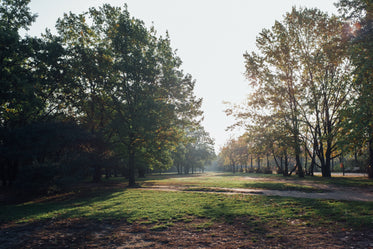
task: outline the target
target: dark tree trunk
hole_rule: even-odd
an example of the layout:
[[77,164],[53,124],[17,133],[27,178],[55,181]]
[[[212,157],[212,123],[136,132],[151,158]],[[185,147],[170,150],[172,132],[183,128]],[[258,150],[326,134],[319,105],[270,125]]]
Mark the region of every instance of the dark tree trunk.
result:
[[298,176],[300,177],[304,177],[304,173],[300,159],[300,155],[298,154],[296,154],[296,161],[298,172]]
[[282,157],[280,157],[281,164],[279,164],[278,160],[274,154],[273,153],[273,157],[278,170],[277,171],[278,174],[282,174],[283,173],[282,166]]
[[289,171],[288,158],[287,152],[285,150],[285,158],[284,167],[283,176],[287,176],[289,175]]
[[176,163],[178,164],[176,165],[178,174],[182,174],[182,170],[181,165],[180,163]]
[[309,171],[309,175],[312,176],[314,175],[314,168],[316,163],[315,159],[316,161],[316,153],[317,147],[316,138],[315,141],[312,154],[311,163]]
[[138,170],[139,178],[145,178],[145,176],[146,170],[143,168],[139,168]]
[[184,174],[189,174],[189,165],[185,165],[187,166],[184,166]]
[[105,171],[105,178],[108,179],[111,177],[111,173],[110,168],[109,170],[106,166]]
[[101,166],[99,164],[95,164],[94,166],[93,181],[94,182],[100,182],[101,180],[102,173]]
[[308,163],[308,158],[306,145],[303,147],[305,147],[304,154],[305,161],[304,163],[304,167],[306,174],[306,175],[310,175],[310,171],[311,170],[307,169]]
[[329,147],[328,146],[325,154],[325,160],[323,174],[322,176],[325,177],[331,177],[331,152]]
[[135,154],[133,146],[133,140],[134,140],[132,135],[130,135],[130,141],[128,147],[128,156],[129,154],[128,161],[128,176],[129,182],[128,186],[131,187],[136,187],[135,176]]
[[369,153],[369,162],[367,171],[369,179],[373,179],[373,138],[371,138],[368,143],[369,149],[368,147]]
[[358,152],[356,147],[355,146],[354,157],[354,167],[358,167],[359,166],[358,157]]

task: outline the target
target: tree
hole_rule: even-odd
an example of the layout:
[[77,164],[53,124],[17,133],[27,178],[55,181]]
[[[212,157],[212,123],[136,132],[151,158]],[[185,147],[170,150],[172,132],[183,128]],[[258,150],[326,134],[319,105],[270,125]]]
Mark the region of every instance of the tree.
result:
[[[75,150],[76,160],[84,163],[92,174],[94,181],[99,181],[104,169],[108,177],[120,161],[131,186],[135,186],[135,170],[142,176],[147,169],[163,169],[172,166],[172,153],[185,135],[185,127],[199,124],[200,120],[202,99],[196,98],[193,93],[195,82],[189,74],[184,74],[180,68],[181,60],[171,48],[169,37],[158,37],[153,27],[148,30],[143,22],[130,16],[126,7],[120,8],[104,5],[98,9],[92,8],[78,15],[72,13],[66,14],[56,23],[57,36],[48,31],[39,38],[21,38],[18,33],[20,28],[27,28],[35,18],[29,11],[27,5],[30,1],[15,1],[7,0],[0,3],[0,61],[1,65],[0,86],[0,139],[1,165],[0,170],[2,182],[8,184],[14,180],[19,169],[43,167],[51,169],[56,165],[65,165],[60,156],[52,156],[57,154],[66,156],[63,151],[69,151],[66,146]],[[19,145],[16,133],[21,134],[25,141],[34,140],[37,149],[26,149]],[[65,140],[59,138],[70,135],[63,132],[75,134],[78,140]],[[16,157],[21,151],[27,151],[25,158]],[[51,146],[52,139],[65,145]],[[44,132],[47,137],[36,138]],[[58,136],[52,129],[60,129]],[[80,139],[82,133],[86,139]]]
[[243,171],[243,170],[242,166],[246,165],[247,165],[248,157],[248,148],[245,136],[242,136],[237,139],[233,139],[233,138],[227,141],[227,142],[221,150],[219,155],[222,159],[224,163],[225,166],[231,167],[233,173],[237,173],[235,172],[238,171],[238,166],[241,166],[241,170]]
[[[330,17],[326,14],[316,9],[299,9],[293,8],[291,12],[286,14],[282,22],[276,21],[272,29],[264,29],[257,38],[257,46],[260,53],[244,53],[247,78],[255,90],[248,101],[249,113],[245,110],[234,114],[240,120],[249,118],[253,123],[252,127],[256,127],[260,130],[265,127],[272,135],[277,133],[281,135],[276,137],[278,146],[286,143],[292,147],[291,151],[294,155],[299,176],[304,176],[304,171],[301,164],[302,151],[307,159],[308,155],[312,158],[311,169],[316,163],[316,155],[321,163],[322,174],[325,178],[331,176],[330,164],[333,156],[337,156],[337,142],[341,112],[347,104],[351,94],[350,70],[345,40],[340,35],[344,27],[343,23],[335,16]],[[263,135],[263,140],[267,139],[272,146],[274,142]]]
[[346,110],[345,121],[342,126],[345,133],[349,135],[348,137],[351,141],[355,141],[360,148],[367,144],[369,156],[367,168],[369,178],[373,178],[373,95],[372,97],[373,89],[373,18],[373,3],[369,0],[340,0],[337,6],[344,17],[355,25],[350,29],[346,35],[350,42],[350,57],[355,68],[353,73],[354,77],[353,83],[353,87],[357,94],[351,105]]
[[[127,161],[125,166],[128,171],[129,186],[136,186],[135,179],[135,170],[143,171],[145,165],[150,168],[157,168],[168,167],[172,164],[171,155],[183,133],[183,125],[195,122],[201,113],[200,108],[202,100],[195,97],[193,93],[195,83],[190,75],[186,75],[180,70],[181,60],[170,47],[170,38],[157,37],[154,28],[147,29],[142,21],[131,17],[126,7],[120,8],[105,5],[98,9],[92,7],[88,12],[78,15],[71,13],[58,21],[57,28],[61,40],[68,53],[67,59],[75,88],[70,91],[73,100],[71,108],[76,110],[74,117],[87,126],[91,133],[99,135],[120,148],[115,150],[122,159]],[[96,171],[100,172],[99,164]]]
[[314,151],[318,157],[321,164],[322,175],[325,177],[331,177],[331,163],[333,156],[337,150],[337,136],[339,124],[341,121],[341,112],[348,103],[351,96],[350,64],[347,55],[347,44],[341,35],[345,25],[335,16],[330,17],[326,14],[316,9],[305,9],[299,12],[294,9],[288,17],[291,21],[291,25],[289,25],[289,33],[296,41],[295,45],[299,56],[299,63],[301,66],[301,75],[302,101],[299,106],[301,110],[302,120],[306,123],[308,132],[311,136]]
[[27,5],[31,1],[21,1],[3,0],[0,5],[0,86],[0,122],[3,127],[15,127],[27,123],[30,118],[36,116],[41,108],[38,104],[38,99],[33,93],[32,87],[33,85],[31,72],[27,68],[28,60],[31,56],[33,52],[32,43],[31,39],[25,38],[21,38],[19,34],[20,29],[27,29],[37,16],[31,14]]
[[296,73],[299,66],[297,59],[297,51],[294,49],[295,45],[295,40],[289,35],[285,25],[277,21],[271,30],[264,29],[257,39],[257,46],[261,54],[253,53],[244,53],[247,78],[251,80],[252,86],[256,88],[256,93],[252,95],[250,105],[261,108],[264,113],[269,113],[269,116],[278,113],[285,122],[281,122],[292,136],[292,141],[291,145],[294,151],[296,159],[296,164],[299,176],[303,178],[304,174],[300,160],[301,147],[300,126],[300,110],[299,106],[300,90],[299,74]]
[[[20,29],[27,29],[35,19],[36,15],[31,14],[28,5],[30,1],[25,0],[21,1],[3,0],[0,5],[0,129],[1,173],[3,177],[3,184],[11,184],[18,176],[20,169],[23,165],[32,163],[31,157],[38,158],[33,161],[38,161],[41,156],[34,149],[30,150],[23,154],[21,152],[22,140],[19,140],[15,134],[18,132],[20,136],[25,133],[34,131],[33,127],[47,126],[54,127],[53,123],[45,124],[56,118],[57,111],[51,108],[52,97],[57,88],[56,80],[59,76],[59,69],[56,70],[62,50],[60,46],[55,42],[46,42],[41,39],[26,37],[21,37],[19,33]],[[36,140],[34,145],[37,149],[39,140]]]
[[190,126],[186,133],[184,137],[180,142],[173,154],[174,165],[175,165],[179,173],[189,174],[191,170],[193,174],[198,168],[202,171],[204,171],[205,167],[209,162],[215,158],[215,153],[213,147],[214,142],[213,141],[203,127],[199,125],[195,126]]

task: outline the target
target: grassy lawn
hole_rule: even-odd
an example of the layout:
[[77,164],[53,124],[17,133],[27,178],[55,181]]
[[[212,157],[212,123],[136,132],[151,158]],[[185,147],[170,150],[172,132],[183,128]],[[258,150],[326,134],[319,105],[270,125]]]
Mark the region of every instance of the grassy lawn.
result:
[[[71,192],[18,204],[6,205],[0,205],[0,224],[3,228],[12,224],[16,226],[24,224],[33,227],[41,223],[55,224],[54,221],[66,221],[69,225],[71,220],[83,220],[87,227],[101,227],[97,224],[112,224],[116,222],[127,226],[136,231],[139,225],[148,227],[145,234],[161,231],[179,231],[192,230],[196,232],[211,229],[210,233],[214,235],[220,232],[221,227],[225,227],[228,232],[234,228],[240,228],[243,235],[250,233],[255,243],[260,239],[271,240],[277,240],[272,243],[282,243],[283,234],[305,234],[312,229],[314,235],[323,236],[324,230],[334,235],[344,231],[354,232],[373,231],[373,202],[368,202],[321,200],[298,198],[235,194],[231,195],[217,192],[159,191],[142,188],[134,189],[127,188],[124,179],[114,179],[98,184],[92,184],[87,187]],[[164,175],[141,180],[140,184],[150,186],[159,185],[193,187],[198,187],[202,189],[206,187],[242,188],[249,187],[304,190],[300,182],[295,181],[292,185],[282,182],[276,182],[277,177],[269,177],[275,182],[271,185],[266,179],[259,178],[249,181],[242,176],[218,175],[205,175],[197,177],[184,177]],[[19,232],[5,229],[7,233],[19,234]],[[79,224],[76,231],[81,231]],[[62,234],[71,232],[63,230]],[[49,233],[47,228],[44,233]],[[172,235],[165,235],[166,238]]]
[[145,186],[171,186],[207,188],[244,188],[248,189],[252,188],[259,189],[300,191],[307,192],[327,192],[328,190],[316,185],[319,184],[324,184],[341,187],[373,187],[373,181],[362,177],[345,177],[323,178],[319,176],[300,178],[297,176],[284,177],[279,175],[257,174],[250,174],[238,173],[234,174],[226,173],[206,173],[208,174],[203,174],[198,177],[189,176],[161,175],[154,175],[145,179],[139,179],[140,183]]
[[[300,219],[312,225],[339,222],[345,226],[354,228],[372,226],[373,220],[373,203],[324,200],[315,200],[295,198],[238,195],[224,195],[224,193],[201,193],[154,191],[142,189],[129,189],[116,185],[124,179],[117,179],[108,182],[112,187],[100,188],[100,185],[94,185],[97,191],[91,190],[89,194],[73,192],[49,199],[35,201],[14,205],[0,205],[0,221],[5,222],[29,222],[42,219],[80,217],[99,219],[123,219],[130,222],[165,223],[176,221],[182,221],[191,217],[208,218],[214,220],[224,219],[229,220],[233,217],[245,216],[254,217],[264,223],[270,222],[276,224],[291,219]],[[202,191],[206,187],[239,188],[257,188],[285,190],[319,191],[311,186],[305,186],[298,183],[276,182],[277,177],[270,176],[273,181],[269,182],[261,178],[247,180],[244,176],[218,175],[208,175],[196,177],[177,177],[165,175],[156,176],[140,181],[143,186],[165,185],[170,186],[199,187]]]
[[308,224],[314,226],[333,224],[337,222],[346,227],[361,228],[372,226],[373,222],[373,216],[372,203],[323,200],[317,200],[247,195],[232,195],[199,193],[155,191],[136,189],[122,189],[114,192],[108,191],[97,196],[80,199],[74,199],[62,201],[48,201],[39,203],[31,202],[16,205],[0,206],[0,221],[30,222],[42,219],[61,218],[73,218],[82,217],[96,219],[123,219],[129,222],[166,223],[177,221],[186,221],[191,217],[208,218],[214,221],[223,219],[229,221],[236,217],[245,216],[253,217],[255,221],[260,220],[261,224],[272,223],[276,225],[281,225],[289,219],[299,219]]

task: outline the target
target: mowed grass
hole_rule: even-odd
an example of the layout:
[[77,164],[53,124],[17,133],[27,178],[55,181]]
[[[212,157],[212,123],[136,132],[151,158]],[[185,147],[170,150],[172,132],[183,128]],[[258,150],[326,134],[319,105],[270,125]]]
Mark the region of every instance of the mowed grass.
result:
[[[176,222],[189,222],[195,218],[206,218],[214,222],[230,222],[242,218],[255,227],[274,226],[278,227],[287,226],[290,222],[295,220],[301,224],[308,226],[319,227],[317,226],[359,230],[373,227],[373,202],[361,202],[305,199],[301,198],[271,197],[266,196],[237,194],[229,195],[222,193],[200,193],[180,191],[161,191],[141,189],[130,189],[115,184],[110,188],[102,188],[96,184],[97,192],[92,191],[87,195],[72,192],[56,198],[48,198],[15,205],[0,205],[0,223],[28,223],[48,219],[85,218],[98,220],[107,219],[120,220],[131,223],[136,222],[154,224],[154,229],[171,226]],[[207,176],[200,177],[176,177],[164,176],[168,179],[150,179],[141,182],[145,185],[147,181],[151,182],[158,181],[162,182],[179,184],[183,183],[183,186],[198,186],[241,187],[242,183],[233,176]],[[225,183],[217,183],[225,179]],[[258,180],[257,185],[262,181]]]
[[213,174],[204,174],[197,177],[189,176],[184,177],[176,176],[178,177],[164,175],[162,176],[154,176],[149,179],[145,179],[141,180],[142,185],[147,186],[167,186],[186,187],[191,189],[194,188],[224,188],[265,189],[274,190],[291,191],[314,192],[325,192],[328,190],[294,181],[283,181],[286,180],[291,180],[294,178],[286,178],[270,175],[242,174],[233,175],[227,174]]

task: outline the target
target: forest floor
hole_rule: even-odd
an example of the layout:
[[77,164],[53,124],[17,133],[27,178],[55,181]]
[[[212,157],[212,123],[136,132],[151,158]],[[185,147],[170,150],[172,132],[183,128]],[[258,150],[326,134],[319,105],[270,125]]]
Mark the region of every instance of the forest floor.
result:
[[[124,218],[105,218],[93,219],[85,217],[59,217],[20,222],[11,221],[5,222],[0,221],[0,248],[369,248],[373,248],[373,224],[361,228],[342,225],[339,220],[322,221],[323,215],[320,208],[320,221],[308,221],[298,216],[286,216],[273,219],[259,215],[247,215],[231,216],[227,219],[211,219],[207,217],[191,217],[183,220],[173,220],[169,223],[156,226],[152,223],[145,222],[138,220],[131,222]],[[207,194],[212,196],[225,194],[229,196],[257,196],[264,199],[273,198],[275,205],[280,205],[281,198],[296,198],[288,200],[302,200],[303,198],[337,200],[334,204],[348,203],[352,206],[368,205],[367,218],[373,213],[373,189],[370,185],[365,187],[341,186],[320,182],[293,180],[296,184],[306,185],[324,191],[313,191],[309,192],[268,189],[225,187],[193,186],[178,184],[170,184],[170,182],[144,181],[138,193],[177,192],[174,194]],[[283,181],[288,184],[294,179],[282,180],[277,178],[255,177],[240,176],[234,180],[241,181],[279,182]],[[89,186],[83,186],[79,194],[79,198],[84,197]],[[113,185],[104,185],[108,188],[123,188],[123,182]],[[154,203],[149,198],[149,205],[158,205]],[[52,201],[44,199],[40,202]],[[87,191],[87,196],[93,194]]]

